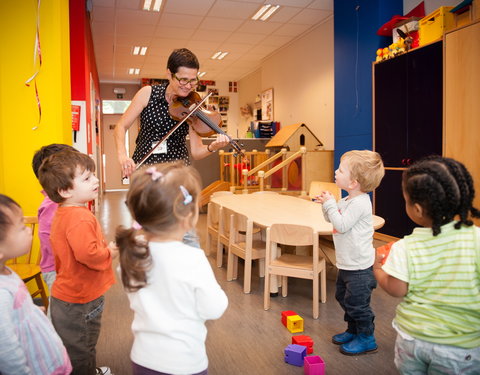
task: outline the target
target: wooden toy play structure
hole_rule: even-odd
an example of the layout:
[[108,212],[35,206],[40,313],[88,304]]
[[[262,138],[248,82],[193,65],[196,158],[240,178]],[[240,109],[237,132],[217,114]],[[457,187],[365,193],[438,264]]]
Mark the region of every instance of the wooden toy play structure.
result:
[[245,156],[241,157],[232,152],[219,151],[220,180],[216,181],[205,188],[202,192],[201,205],[207,204],[212,193],[223,190],[246,193],[259,190],[274,190],[294,194],[306,195],[308,187],[312,181],[333,181],[333,150],[320,150],[323,145],[305,124],[299,123],[283,127],[266,145],[266,151],[256,151],[244,152]]

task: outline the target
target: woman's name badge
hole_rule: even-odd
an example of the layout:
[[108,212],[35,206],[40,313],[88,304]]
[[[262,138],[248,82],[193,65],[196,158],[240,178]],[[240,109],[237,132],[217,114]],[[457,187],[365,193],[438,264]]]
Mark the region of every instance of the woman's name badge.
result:
[[[163,154],[167,153],[167,140],[166,140],[161,143],[161,144],[156,147],[152,153],[153,154]],[[157,142],[153,142],[152,144],[152,148],[154,148],[157,144]]]

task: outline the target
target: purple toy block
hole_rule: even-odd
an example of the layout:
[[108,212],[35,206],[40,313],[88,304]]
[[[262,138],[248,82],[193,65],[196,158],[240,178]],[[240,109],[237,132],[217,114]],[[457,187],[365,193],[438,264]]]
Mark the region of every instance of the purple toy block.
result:
[[304,358],[304,374],[307,375],[324,375],[325,373],[325,364],[323,360],[320,356],[307,356],[305,357]]
[[293,344],[291,344],[286,347],[284,351],[285,357],[285,362],[289,363],[289,364],[297,366],[302,367],[304,363],[304,358],[306,355],[306,347],[304,346]]

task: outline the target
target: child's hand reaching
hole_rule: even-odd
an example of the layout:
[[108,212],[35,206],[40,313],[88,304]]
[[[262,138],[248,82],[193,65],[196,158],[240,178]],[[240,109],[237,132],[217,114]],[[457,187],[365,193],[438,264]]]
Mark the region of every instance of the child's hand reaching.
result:
[[314,200],[313,201],[315,202],[322,203],[322,204],[331,199],[334,199],[334,196],[328,191],[324,191],[319,195],[315,196]]
[[382,269],[382,266],[385,262],[386,255],[377,251],[379,250],[375,249],[375,261],[373,265],[373,268],[376,269]]
[[111,241],[107,246],[112,258],[113,259],[114,259],[118,256],[119,252],[119,250],[115,242],[113,241]]

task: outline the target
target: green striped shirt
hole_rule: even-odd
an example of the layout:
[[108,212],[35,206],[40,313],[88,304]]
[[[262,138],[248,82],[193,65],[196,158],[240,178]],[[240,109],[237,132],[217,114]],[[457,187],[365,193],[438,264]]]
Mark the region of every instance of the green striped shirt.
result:
[[411,235],[405,237],[403,245],[405,250],[408,273],[408,293],[398,307],[395,322],[401,330],[413,337],[426,341],[465,348],[471,348],[480,347],[480,240],[475,226],[469,227],[464,226],[456,231],[452,222],[442,226],[439,236],[432,236],[431,228],[416,228]]

